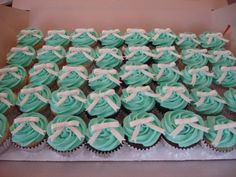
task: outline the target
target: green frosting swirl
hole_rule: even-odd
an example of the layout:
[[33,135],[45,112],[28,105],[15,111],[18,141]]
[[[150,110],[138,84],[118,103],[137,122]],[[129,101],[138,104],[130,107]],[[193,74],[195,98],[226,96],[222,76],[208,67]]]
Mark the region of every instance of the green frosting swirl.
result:
[[233,112],[236,112],[236,89],[232,88],[228,88],[230,89],[225,92],[224,93],[224,100],[226,101],[227,109]]
[[12,90],[8,88],[4,88],[0,87],[0,94],[7,94],[7,97],[5,98],[3,97],[5,101],[6,99],[9,103],[13,104],[9,107],[3,102],[2,102],[0,98],[0,113],[5,113],[10,107],[15,105],[16,101],[16,96],[12,91]]
[[135,32],[129,36],[125,38],[125,43],[130,46],[141,46],[145,45],[149,42],[150,38],[145,34],[147,33],[143,34],[145,35],[149,38],[147,39],[142,36],[137,32]]
[[[110,35],[106,35],[108,36],[100,40],[102,45],[103,46],[104,46],[108,48],[120,47],[124,42],[124,40],[113,35],[114,34],[108,34]],[[120,32],[116,33],[120,36],[123,34]]]
[[205,32],[199,35],[199,39],[201,47],[205,48],[218,49],[224,46],[225,44],[225,42],[223,40],[216,36],[211,39],[213,40],[209,43],[208,44],[209,37],[206,35],[216,34],[212,32]]
[[[208,52],[212,57],[209,58],[209,62],[213,65],[216,66],[220,65],[218,66],[233,66],[235,63],[236,58],[235,57],[231,51],[223,49],[220,49],[216,50],[209,50]],[[225,52],[224,54],[220,55],[216,54],[219,52]],[[217,57],[220,56],[219,58]]]
[[195,117],[195,116],[198,117],[198,122],[194,122],[197,124],[204,126],[204,122],[202,118],[198,115],[190,111],[184,110],[176,110],[174,111],[170,111],[166,113],[165,114],[161,122],[162,128],[166,129],[165,130],[165,134],[164,135],[167,140],[176,144],[180,147],[182,148],[186,148],[197,143],[201,140],[202,140],[204,133],[202,130],[198,129],[195,128],[188,124],[185,124],[184,129],[178,134],[174,137],[175,136],[171,136],[171,134],[178,126],[175,122],[175,120],[179,119],[183,119]]
[[[171,51],[169,51],[165,50],[167,51],[163,51],[163,55],[158,58],[155,58],[155,56],[153,56],[153,61],[156,63],[165,63],[165,64],[177,61],[178,60],[177,56],[173,55],[174,54],[170,53],[173,52],[177,54],[179,53],[175,50],[170,52]],[[154,55],[158,55],[158,54],[162,52],[160,52],[155,49],[153,49],[152,52]]]
[[[194,48],[196,48],[199,44],[194,41],[192,37],[185,37],[183,42],[180,44],[177,43],[181,40],[182,40],[183,37],[177,36],[176,41],[175,40],[176,45],[183,49]],[[193,34],[195,33],[187,32],[185,33],[188,34]],[[194,37],[195,40],[198,40],[198,38]],[[185,34],[184,32],[183,34]]]
[[[24,46],[34,46],[40,42],[41,40],[42,42],[43,35],[42,31],[41,31],[37,28],[27,28],[23,30],[28,30],[32,32],[30,33],[25,35],[22,31],[17,35],[17,44]],[[35,35],[36,33],[39,37],[34,36],[33,34],[34,32],[32,31],[35,31]]]
[[213,70],[214,74],[213,82],[218,85],[222,85],[224,87],[235,87],[236,85],[236,70],[232,70],[227,72],[226,76],[222,82],[219,82],[218,79],[222,76],[223,72],[221,69],[221,66],[214,66],[212,70]]
[[[54,35],[53,33],[51,38],[45,41],[46,43],[46,45],[57,46],[65,46],[69,44],[70,42],[70,37],[69,33],[65,31],[64,35],[65,35],[69,38],[64,38],[58,34],[55,33]],[[47,33],[46,38],[50,36],[51,36],[51,33],[50,35],[48,34]]]
[[[147,62],[151,57],[147,55],[142,51],[141,50],[136,52],[135,52],[134,56],[126,60],[128,61],[125,63],[130,64],[135,64],[133,65],[138,64],[142,64]],[[126,48],[124,52],[124,55],[127,56],[132,52],[128,49],[130,48]],[[151,54],[151,51],[150,52]]]
[[[58,115],[50,122],[49,123],[47,127],[47,133],[49,137],[48,140],[47,141],[50,146],[54,149],[58,151],[62,151],[63,152],[67,151],[71,151],[75,149],[80,146],[84,142],[85,138],[85,135],[87,130],[86,125],[82,118],[76,116],[66,115]],[[78,126],[73,126],[73,128],[74,128],[81,133],[84,137],[80,138],[76,136],[76,134],[69,128],[65,127],[64,126],[62,131],[53,141],[50,137],[50,136],[54,135],[57,131],[57,129],[52,129],[52,125],[58,123],[66,122],[67,123],[72,121],[76,121],[80,123],[79,124]]]
[[[77,34],[77,32],[73,32],[72,34],[71,32],[71,39],[72,45],[77,47],[82,46],[89,46],[95,43],[96,41],[90,37],[87,33],[87,32],[83,32],[83,33],[76,37],[72,37]],[[92,35],[97,38],[98,36],[97,32],[93,31],[94,32],[89,32]]]
[[173,45],[173,44],[175,40],[177,38],[170,35],[175,35],[172,31],[170,32],[163,32],[157,37],[159,38],[153,39],[153,38],[156,34],[156,32],[154,30],[150,32],[149,31],[148,35],[150,38],[150,43],[151,41],[153,45],[156,46],[169,46]]
[[5,137],[4,137],[8,130],[7,129],[9,125],[8,124],[7,118],[2,114],[0,112],[0,146],[3,142]]
[[[12,141],[17,144],[23,147],[29,147],[33,144],[41,142],[44,139],[45,135],[43,135],[33,129],[30,123],[31,122],[26,122],[23,127],[23,128],[18,131],[17,133],[13,134],[12,135]],[[34,122],[34,123],[36,126],[41,128],[41,129],[46,131],[46,129],[48,122],[46,118],[41,114],[35,112],[32,112],[28,113],[24,113],[20,115],[17,117],[15,118],[32,117],[36,117],[40,120],[38,122]],[[22,124],[21,123],[17,123],[14,121],[10,128],[11,133],[18,127]]]
[[185,65],[192,65],[198,67],[204,66],[207,65],[208,61],[211,58],[209,57],[204,56],[202,53],[193,52],[195,53],[190,57],[188,58],[187,56],[189,55],[188,50],[189,49],[185,49],[181,51],[182,61]]

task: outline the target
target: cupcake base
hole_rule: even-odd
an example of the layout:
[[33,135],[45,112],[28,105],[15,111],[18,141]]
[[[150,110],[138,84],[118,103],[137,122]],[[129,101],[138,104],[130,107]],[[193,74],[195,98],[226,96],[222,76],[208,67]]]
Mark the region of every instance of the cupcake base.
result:
[[126,141],[128,145],[129,146],[138,150],[148,150],[153,147],[157,145],[161,138],[161,135],[160,137],[153,145],[149,146],[145,146],[141,144],[129,142],[128,139],[128,138],[129,137],[125,136]]
[[38,152],[45,148],[46,144],[46,138],[41,141],[36,143],[32,143],[32,144],[26,147],[23,147],[16,143],[12,142],[13,146],[17,149],[20,149],[27,152]]
[[224,147],[226,148],[217,147],[213,146],[209,140],[205,138],[204,138],[201,143],[203,146],[204,147],[206,147],[214,151],[224,153],[233,151],[236,147],[236,146],[232,147]]
[[109,155],[119,150],[123,145],[124,144],[121,144],[114,149],[109,151],[101,151],[96,149],[87,143],[85,144],[87,149],[90,151],[94,152],[95,154],[100,155],[103,157],[107,155]]

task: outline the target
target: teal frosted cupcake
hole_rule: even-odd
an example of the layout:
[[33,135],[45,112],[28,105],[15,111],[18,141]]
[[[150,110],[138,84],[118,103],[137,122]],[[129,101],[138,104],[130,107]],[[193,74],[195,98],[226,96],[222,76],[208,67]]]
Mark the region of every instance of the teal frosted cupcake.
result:
[[113,89],[111,89],[104,91],[96,90],[88,95],[85,107],[86,107],[86,110],[90,116],[95,117],[108,117],[115,114],[119,111],[121,106],[121,102],[120,98]]
[[208,66],[204,66],[199,68],[198,67],[193,65],[188,65],[190,66],[186,66],[184,70],[182,72],[182,79],[183,83],[191,87],[200,89],[201,88],[210,87],[214,74],[210,72],[209,73],[209,68]]
[[35,112],[31,112],[29,113],[24,113],[15,118],[13,123],[10,128],[11,133],[12,137],[12,141],[15,145],[16,147],[28,150],[36,150],[36,148],[42,147],[43,144],[45,144],[44,139],[46,135],[46,130],[48,122],[47,121],[46,117],[45,117],[41,114]]
[[152,81],[153,77],[152,68],[145,64],[143,65],[124,65],[121,67],[120,76],[123,81],[126,85],[137,86],[144,85],[150,83]]
[[101,34],[99,39],[101,42],[102,46],[104,46],[108,48],[120,47],[123,44],[124,40],[122,36],[122,34],[119,29],[116,29],[112,30],[103,30]]
[[16,104],[20,109],[23,112],[34,112],[32,111],[38,112],[42,112],[47,108],[49,100],[51,97],[51,92],[49,88],[45,85],[35,84],[30,84],[25,86],[20,90]]
[[64,30],[49,30],[47,33],[46,38],[45,36],[44,40],[46,43],[46,45],[53,46],[67,46],[70,42],[70,36],[68,32]]
[[218,94],[216,90],[212,90],[209,88],[203,88],[201,89],[193,89],[191,92],[192,102],[192,106],[194,109],[196,111],[202,114],[210,115],[211,114],[217,114],[221,112],[224,106],[225,102],[223,98]]
[[121,98],[122,104],[127,110],[135,112],[140,111],[149,111],[154,107],[156,102],[155,101],[156,95],[151,89],[149,86],[142,86],[140,87],[127,87],[127,88],[122,90],[122,94]]
[[224,101],[225,99],[227,109],[233,112],[236,112],[236,89],[232,88],[228,88],[230,89],[225,92],[224,93]]
[[174,46],[169,46],[167,47],[156,47],[156,48],[152,50],[153,56],[153,61],[156,63],[164,63],[166,64],[177,61],[178,58],[182,58],[181,57],[178,53]]
[[177,82],[182,74],[179,70],[178,67],[175,62],[172,62],[168,64],[161,63],[157,64],[153,64],[152,66],[152,70],[154,75],[154,79],[153,80],[157,82],[159,84],[168,84],[172,83]]
[[92,48],[88,47],[70,47],[66,55],[66,60],[67,64],[74,65],[86,65],[91,64],[94,60],[96,56],[95,52]]
[[0,113],[5,114],[10,113],[15,108],[15,104],[17,99],[16,100],[16,95],[13,93],[11,89],[7,88],[0,87]]
[[60,114],[73,115],[77,115],[81,113],[85,110],[86,97],[82,90],[79,89],[74,87],[66,88],[68,87],[60,87],[59,89],[53,92],[52,91],[52,96],[50,102],[50,106],[53,113],[58,115]]
[[83,66],[71,66],[65,65],[67,66],[63,66],[62,70],[59,71],[58,80],[57,82],[59,86],[70,87],[80,87],[87,81],[88,77],[88,73],[87,69]]
[[121,50],[117,48],[101,48],[96,50],[96,56],[95,61],[97,66],[101,68],[111,69],[116,67],[122,64],[123,58]]
[[98,38],[98,34],[97,33],[93,28],[89,28],[85,29],[86,28],[76,28],[74,32],[70,34],[71,41],[73,46],[78,46],[76,47],[81,46],[79,47],[84,46],[90,46],[96,43]]
[[7,150],[11,143],[9,142],[11,142],[10,139],[10,135],[9,124],[7,119],[4,115],[0,113],[0,154],[1,154]]
[[201,44],[200,44],[202,48],[205,48],[218,49],[224,46],[225,44],[226,43],[230,41],[226,39],[223,36],[223,34],[218,32],[219,33],[213,32],[205,32],[199,35],[199,40]]
[[113,152],[117,150],[121,147],[124,140],[124,132],[122,127],[118,121],[112,118],[106,118],[101,117],[94,119],[90,120],[90,121],[88,125],[88,130],[86,138],[89,149],[98,153],[109,153]]
[[207,125],[210,129],[208,133],[205,133],[204,140],[205,143],[212,149],[216,151],[223,152],[228,152],[233,150],[236,146],[236,122],[233,121],[227,118],[222,115],[218,115],[216,116],[208,116],[206,122],[205,120],[206,127]]
[[21,30],[19,34],[17,36],[17,44],[23,46],[34,46],[41,42],[43,38],[43,34],[39,29],[35,28],[28,28]]
[[47,130],[48,138],[47,142],[54,151],[61,153],[69,153],[76,150],[77,149],[83,144],[85,140],[85,136],[87,132],[86,124],[85,123],[81,117],[74,116],[70,115],[59,115],[53,118],[53,120],[48,123]]
[[130,64],[141,64],[145,63],[153,56],[151,51],[149,47],[145,46],[137,46],[135,47],[131,46],[133,47],[127,47],[124,52],[125,58],[128,61],[125,63]]
[[228,66],[230,67],[224,66],[215,66],[214,68],[213,66],[214,77],[213,82],[218,85],[220,85],[224,87],[235,87],[236,85],[236,66]]
[[110,70],[96,68],[96,69],[92,70],[94,71],[89,75],[88,83],[90,88],[92,88],[94,90],[98,89],[101,90],[106,90],[115,88],[119,86],[120,86],[121,82],[119,79],[119,75],[117,71],[118,70],[112,69],[108,69]]
[[235,64],[236,58],[231,51],[223,49],[219,49],[217,50],[210,50],[209,53],[211,56],[209,59],[209,61],[212,65],[217,66],[215,65],[226,66],[233,66]]
[[10,64],[14,64],[19,65],[25,67],[27,67],[31,65],[34,60],[36,56],[36,52],[35,52],[34,48],[33,48],[29,46],[22,47],[20,46],[16,46],[18,47],[13,47],[7,55],[7,63]]
[[178,37],[177,37],[175,42],[177,46],[178,46],[183,49],[192,48],[196,48],[199,44],[200,46],[200,43],[198,39],[196,34],[190,32],[186,32],[184,33],[180,33]]
[[123,37],[124,37],[125,41],[126,44],[130,46],[141,46],[145,45],[149,42],[150,38],[147,34],[145,30],[144,29],[140,29],[128,28],[126,31],[126,32]]
[[[172,110],[177,110],[184,109],[191,101],[191,99],[189,93],[187,89],[183,84],[179,83],[171,83],[169,84],[161,85],[156,87],[156,91],[157,95],[156,99],[160,106],[167,109]],[[166,112],[164,110],[164,109],[162,111]]]
[[161,134],[164,134],[164,129],[161,128],[161,123],[160,121],[154,114],[145,112],[133,112],[124,118],[123,123],[124,131],[128,144],[137,149],[147,149],[155,145],[159,140],[161,136]]
[[151,41],[152,45],[157,46],[169,46],[173,45],[174,42],[177,36],[174,33],[170,28],[163,29],[159,28],[155,28],[155,29],[148,33],[149,38],[150,36],[150,43]]
[[171,145],[177,148],[184,149],[190,148],[194,146],[200,142],[203,138],[204,134],[204,132],[206,132],[210,129],[206,127],[202,118],[202,117],[190,111],[184,110],[176,110],[172,111],[166,112],[161,122],[161,125],[165,132],[164,136],[167,142]]

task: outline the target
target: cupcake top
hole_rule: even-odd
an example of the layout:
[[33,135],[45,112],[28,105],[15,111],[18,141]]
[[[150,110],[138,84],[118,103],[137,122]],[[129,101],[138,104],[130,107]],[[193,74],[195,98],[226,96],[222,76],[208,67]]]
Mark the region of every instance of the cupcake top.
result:
[[212,90],[209,88],[202,88],[204,89],[196,90],[198,89],[193,89],[191,93],[192,101],[193,101],[192,104],[193,108],[198,112],[209,115],[210,114],[216,114],[221,112],[224,106],[225,102],[220,96],[217,92],[216,90]]
[[27,28],[22,30],[21,30],[19,34],[17,36],[17,44],[24,46],[33,46],[39,43],[42,39],[43,38],[43,34],[39,29],[35,28]]
[[208,133],[205,133],[205,137],[209,142],[210,140],[211,145],[216,148],[230,148],[235,146],[236,144],[236,122],[233,121],[227,118],[222,115],[217,115],[219,116],[208,116],[206,121],[205,123],[210,129]]
[[37,58],[40,62],[44,63],[53,62],[58,63],[62,60],[63,60],[66,54],[66,53],[65,49],[61,46],[54,46],[44,45],[42,48],[37,51]]
[[89,76],[89,85],[93,90],[100,89],[98,90],[103,90],[112,89],[120,85],[121,83],[121,81],[119,79],[119,75],[117,71],[118,70],[113,69],[109,69],[109,70],[97,68],[93,70],[93,71]]
[[236,58],[231,51],[223,49],[220,49],[216,50],[210,50],[209,53],[211,56],[209,59],[209,62],[215,66],[215,65],[228,66],[233,66],[235,64]]
[[170,28],[163,29],[159,28],[155,28],[154,30],[148,33],[148,34],[150,37],[150,41],[151,41],[153,45],[158,46],[169,46],[173,45],[174,42],[177,36],[174,33]]
[[68,45],[70,41],[70,37],[67,31],[63,30],[49,30],[47,33],[46,37],[44,39],[46,43],[46,45],[55,46],[64,46]]
[[1,87],[5,87],[14,89],[15,88],[24,82],[26,78],[27,74],[26,70],[21,66],[17,65],[8,65],[1,69],[0,70],[0,83]]
[[124,118],[123,122],[124,132],[127,137],[128,141],[132,143],[139,144],[143,145],[144,147],[148,147],[152,146],[157,142],[161,135],[162,134],[164,134],[164,129],[161,128],[161,123],[157,117],[154,114],[145,112],[133,112]]
[[164,64],[165,63],[154,64],[152,65],[152,69],[154,74],[154,78],[153,80],[157,82],[159,84],[169,84],[175,82],[177,82],[182,74],[183,73],[179,71],[178,67],[175,62],[170,62],[172,63]]
[[225,87],[235,87],[236,85],[236,66],[228,66],[230,67],[224,66],[215,66],[214,68],[213,66],[214,77],[213,81],[218,85],[221,85]]
[[126,85],[137,86],[144,85],[150,83],[152,81],[153,77],[152,69],[146,64],[142,64],[144,65],[123,65],[121,68],[120,76],[122,80],[123,80]]
[[99,39],[101,42],[102,46],[104,46],[108,48],[120,47],[123,44],[124,40],[121,33],[119,29],[115,29],[111,30],[103,30]]
[[57,81],[60,86],[73,87],[79,87],[83,85],[88,78],[88,73],[87,69],[83,66],[71,66],[65,65],[67,66],[63,66],[62,70],[59,71],[58,81]]
[[66,151],[71,151],[75,149],[81,145],[84,141],[85,139],[86,129],[87,131],[86,125],[82,118],[76,116],[68,115],[58,115],[50,122],[49,123],[47,127],[47,133],[49,137],[47,141],[50,146],[57,151],[65,152]]
[[177,46],[178,45],[181,48],[196,48],[200,43],[198,39],[196,34],[190,32],[186,32],[184,33],[180,33],[175,42]]
[[186,66],[184,70],[182,71],[183,75],[182,76],[182,80],[185,84],[195,88],[202,88],[209,87],[211,85],[212,81],[212,79],[214,75],[213,73],[209,72],[209,68],[208,66],[204,66],[199,68],[198,67],[193,65],[188,65],[190,66]]
[[92,28],[77,28],[72,34],[71,32],[71,37],[70,35],[71,41],[73,46],[89,46],[93,44],[97,41],[98,35],[96,31]]
[[4,88],[0,87],[0,113],[4,113],[11,107],[15,105],[16,101],[16,96],[12,91],[12,90],[8,88]]
[[103,68],[110,69],[120,65],[122,63],[123,59],[122,52],[117,48],[101,48],[96,50],[96,56],[95,60],[96,64],[98,67]]
[[156,47],[156,48],[152,50],[153,56],[153,61],[156,63],[164,63],[169,64],[167,63],[175,62],[178,58],[182,58],[181,57],[178,53],[175,48],[175,46],[168,46],[166,47]]
[[7,55],[7,63],[10,64],[14,64],[19,65],[25,67],[29,66],[35,58],[36,57],[36,53],[34,49],[35,48],[33,48],[29,46],[22,47],[20,46],[16,46],[18,47],[13,47]]
[[84,65],[92,63],[94,61],[96,54],[95,56],[95,52],[92,48],[88,47],[70,47],[66,55],[66,61],[68,64],[75,65]]
[[183,84],[179,83],[169,83],[171,84],[161,85],[156,87],[156,92],[158,96],[157,97],[157,101],[162,107],[167,108],[173,110],[180,109],[184,109],[187,105],[187,104],[191,102],[190,96],[188,91],[186,87]]
[[145,30],[143,29],[128,28],[126,31],[125,35],[123,36],[125,40],[125,43],[130,46],[141,46],[145,45],[149,42],[150,38],[147,34]]
[[224,93],[224,99],[226,102],[227,109],[233,112],[236,112],[236,89],[232,88],[228,88],[230,89],[225,92]]
[[120,146],[124,140],[124,132],[122,127],[118,121],[112,118],[105,118],[99,117],[101,118],[91,119],[88,126],[88,131],[87,135],[88,143],[91,147],[98,151],[103,152],[110,152],[114,150]]
[[200,45],[204,48],[218,49],[224,46],[225,44],[226,43],[230,41],[226,39],[223,36],[223,34],[218,32],[219,33],[213,32],[205,32],[199,35],[199,40],[201,44]]
[[88,95],[87,100],[85,107],[86,107],[86,111],[92,116],[103,117],[107,117],[112,115],[118,112],[121,106],[121,101],[119,97],[115,92],[115,90],[111,89],[104,91],[96,90]]
[[6,134],[9,129],[9,125],[7,119],[4,115],[0,113],[0,146],[2,144],[5,138]]
[[51,84],[52,83],[56,80],[58,75],[59,69],[56,63],[36,63],[29,71],[30,79],[30,83],[36,84],[47,85]]
[[149,86],[141,86],[139,87],[127,87],[127,88],[122,90],[122,94],[121,98],[122,104],[125,108],[131,111],[150,111],[155,105],[155,99],[156,95],[151,89]]
[[22,112],[27,112],[38,111],[47,105],[51,96],[51,92],[49,88],[45,85],[34,84],[30,84],[25,86],[20,90],[16,104],[18,106]]
[[28,113],[24,113],[15,118],[13,123],[10,128],[10,129],[12,136],[12,141],[22,147],[31,147],[29,146],[36,144],[34,143],[39,143],[44,139],[46,132],[46,128],[48,123],[46,117],[45,117],[41,114],[35,112],[32,112]]
[[78,89],[80,88],[70,87],[71,88],[64,87],[60,87],[59,89],[53,92],[52,91],[52,96],[50,102],[49,101],[50,105],[52,111],[57,114],[67,114],[73,115],[78,114],[85,110],[86,97],[82,90]]
[[208,132],[209,128],[205,127],[202,117],[190,111],[184,110],[176,110],[174,111],[170,111],[166,113],[165,114],[161,122],[162,127],[165,131],[165,138],[169,141],[176,144],[181,148],[187,148],[199,142],[203,138],[204,132]]

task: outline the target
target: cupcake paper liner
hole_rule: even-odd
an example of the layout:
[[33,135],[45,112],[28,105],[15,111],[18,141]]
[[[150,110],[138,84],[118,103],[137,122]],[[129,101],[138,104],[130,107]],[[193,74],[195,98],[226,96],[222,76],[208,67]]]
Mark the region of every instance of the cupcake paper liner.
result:
[[148,146],[147,147],[141,144],[129,142],[127,136],[125,136],[126,143],[128,146],[137,150],[143,151],[144,150],[148,150],[158,145],[158,144],[161,140],[162,139],[160,135],[159,139],[153,144],[154,145]]
[[210,154],[211,153],[213,152],[219,154],[221,153],[225,153],[233,151],[236,147],[234,146],[235,147],[225,148],[220,148],[214,147],[205,137],[201,142],[201,146],[205,149],[211,150]]
[[7,151],[11,144],[11,138],[7,138],[0,146],[0,154],[5,153],[3,152]]
[[85,145],[86,148],[90,151],[94,152],[95,154],[104,158],[104,157],[108,157],[117,151],[121,149],[121,147],[123,147],[124,142],[121,143],[121,144],[114,149],[109,151],[100,151],[94,148],[90,145],[87,143]]

